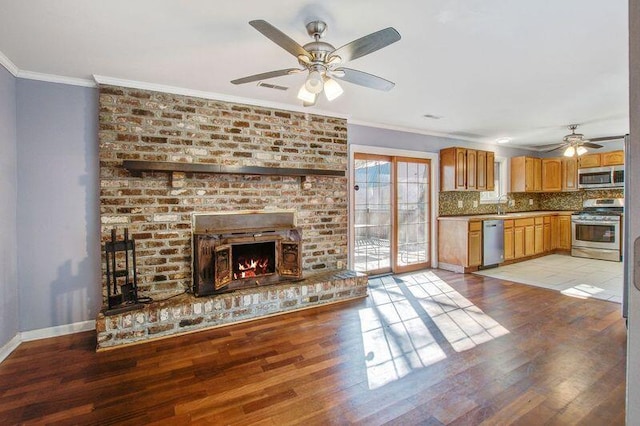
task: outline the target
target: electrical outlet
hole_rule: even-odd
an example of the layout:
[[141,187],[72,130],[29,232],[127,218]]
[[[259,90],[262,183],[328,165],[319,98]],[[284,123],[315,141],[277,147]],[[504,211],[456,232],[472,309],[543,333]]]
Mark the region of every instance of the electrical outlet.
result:
[[478,206],[478,201],[474,200],[473,203],[473,208],[477,208]]
[[459,200],[457,205],[459,209],[460,208],[463,208],[463,201],[461,200]]
[[530,198],[529,201],[529,205],[532,206],[533,204],[533,199]]
[[509,203],[509,207],[514,207],[515,205],[515,200],[509,200],[508,205]]

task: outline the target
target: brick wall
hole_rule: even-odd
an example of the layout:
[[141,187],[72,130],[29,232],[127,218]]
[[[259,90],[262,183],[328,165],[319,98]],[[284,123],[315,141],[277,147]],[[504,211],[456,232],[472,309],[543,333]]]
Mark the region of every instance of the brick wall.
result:
[[295,209],[298,213],[298,226],[302,229],[305,276],[320,271],[347,267],[347,177],[305,177],[192,174],[153,172],[135,176],[122,167],[122,160],[141,160],[216,164],[223,165],[342,170],[347,168],[347,127],[344,119],[251,106],[171,94],[112,86],[101,86],[99,105],[100,183],[101,187],[100,202],[102,239],[106,242],[112,228],[128,228],[137,244],[139,289],[150,297],[180,292],[191,286],[191,213],[244,210]]

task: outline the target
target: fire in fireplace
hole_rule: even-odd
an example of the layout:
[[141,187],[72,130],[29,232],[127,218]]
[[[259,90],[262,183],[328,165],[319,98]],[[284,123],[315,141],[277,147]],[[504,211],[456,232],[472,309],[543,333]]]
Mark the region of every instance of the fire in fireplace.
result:
[[193,291],[196,296],[201,296],[230,291],[250,286],[271,284],[287,279],[295,279],[302,278],[301,237],[300,229],[295,226],[295,212],[244,212],[229,214],[194,214],[193,255]]
[[238,279],[251,278],[271,274],[275,272],[275,241],[271,242],[240,244],[234,246],[232,263],[233,265],[233,279]]

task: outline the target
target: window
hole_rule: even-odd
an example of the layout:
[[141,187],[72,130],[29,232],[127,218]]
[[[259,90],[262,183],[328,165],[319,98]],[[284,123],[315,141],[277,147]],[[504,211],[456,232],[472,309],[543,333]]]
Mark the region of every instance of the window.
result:
[[[484,191],[480,192],[480,204],[498,204],[500,196],[506,195],[508,191],[507,182],[507,175],[508,177],[507,166],[508,161],[506,158],[496,157],[494,164],[494,191]],[[504,202],[504,197],[502,201]]]

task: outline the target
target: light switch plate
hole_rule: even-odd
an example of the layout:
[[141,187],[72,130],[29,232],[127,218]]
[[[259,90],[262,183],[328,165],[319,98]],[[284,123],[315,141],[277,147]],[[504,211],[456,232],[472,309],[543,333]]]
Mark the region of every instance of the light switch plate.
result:
[[478,201],[475,201],[474,199],[473,203],[473,207],[476,208],[478,207]]
[[509,203],[509,207],[514,207],[515,205],[515,200],[509,200],[508,205]]
[[461,200],[459,200],[457,206],[458,204],[458,208],[463,208],[463,201]]
[[529,205],[532,206],[533,204],[533,199],[529,199]]

